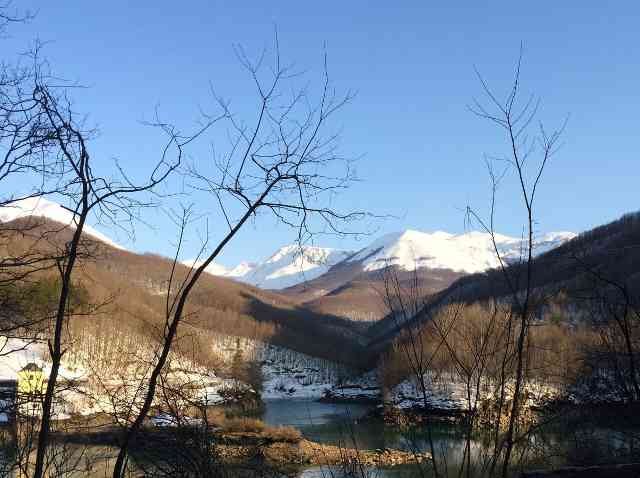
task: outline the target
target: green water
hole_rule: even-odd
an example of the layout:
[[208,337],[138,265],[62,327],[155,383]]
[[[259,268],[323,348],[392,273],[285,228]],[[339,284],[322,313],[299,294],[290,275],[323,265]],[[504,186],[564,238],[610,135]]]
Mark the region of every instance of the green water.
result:
[[[526,445],[515,450],[515,459],[522,465],[513,471],[516,477],[521,470],[543,469],[567,465],[589,465],[640,462],[640,416],[630,410],[602,409],[598,411],[588,410],[575,410],[571,413],[562,414],[551,423],[532,433]],[[338,405],[299,400],[275,400],[266,402],[263,418],[269,425],[290,425],[300,429],[306,438],[323,443],[363,449],[377,449],[388,448],[431,452],[431,446],[424,428],[414,427],[413,432],[384,424],[381,420],[363,418],[372,408],[361,405]],[[468,444],[462,426],[448,423],[431,425],[431,436],[440,476],[479,478],[488,474],[477,471],[491,454],[491,442],[487,434],[475,432]],[[335,467],[316,467],[299,470],[297,478],[365,478],[405,478],[434,476],[431,463],[382,469],[368,469],[349,474]],[[91,470],[77,472],[69,476],[109,477],[115,450],[107,446],[96,446],[70,442],[58,444],[74,457],[71,464],[81,469],[85,460],[91,463]],[[146,455],[144,450],[132,450],[132,458],[137,465],[152,469],[157,467],[156,459],[159,455],[171,458],[179,452],[171,441],[165,443],[160,441],[154,454]],[[244,478],[275,476],[230,469],[226,476]],[[0,449],[0,465],[11,465],[12,459],[9,448]],[[461,466],[466,463],[467,451],[470,451],[471,472],[460,475]]]
[[[591,465],[640,461],[640,429],[633,419],[612,414],[605,419],[595,419],[598,414],[588,413],[584,417],[579,414],[561,415],[531,435],[526,445],[517,449],[515,455],[518,466],[514,475],[523,470],[544,469],[568,465]],[[361,418],[370,411],[370,407],[361,405],[331,404],[300,400],[275,400],[267,402],[263,420],[272,425],[290,425],[300,429],[306,438],[323,443],[371,449],[391,448],[418,451],[431,451],[429,437],[423,429],[408,430],[383,424],[381,420]],[[441,475],[457,477],[469,451],[472,472],[468,476],[487,476],[480,471],[490,458],[492,447],[489,435],[476,431],[468,443],[462,426],[449,423],[439,423],[431,426],[431,440]],[[391,477],[408,476],[434,476],[430,465],[397,467],[383,470],[367,470],[373,476]],[[340,470],[324,468],[312,468],[301,473],[305,477],[339,475]]]

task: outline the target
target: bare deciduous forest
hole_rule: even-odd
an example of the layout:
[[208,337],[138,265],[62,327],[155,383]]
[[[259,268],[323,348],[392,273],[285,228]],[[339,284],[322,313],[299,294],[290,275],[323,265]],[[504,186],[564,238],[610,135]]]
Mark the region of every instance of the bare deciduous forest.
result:
[[[549,212],[546,198],[558,182],[549,169],[563,158],[569,116],[542,122],[543,102],[534,92],[541,75],[527,69],[528,51],[521,40],[509,74],[496,80],[496,72],[475,66],[475,90],[466,94],[466,113],[493,135],[496,152],[483,153],[486,178],[474,177],[489,205],[471,201],[460,213],[464,233],[407,231],[378,235],[380,228],[399,217],[369,207],[354,165],[368,169],[367,158],[343,152],[344,126],[357,91],[340,88],[344,57],[325,44],[314,60],[290,58],[283,52],[295,51],[276,27],[263,50],[254,52],[236,43],[231,49],[236,66],[246,80],[238,103],[210,82],[205,103],[194,103],[194,121],[184,126],[158,106],[142,125],[148,133],[138,157],[110,160],[120,152],[112,137],[107,159],[83,81],[70,81],[50,54],[51,45],[39,40],[18,54],[3,53],[0,77],[0,475],[20,477],[263,477],[267,476],[416,477],[638,476],[639,463],[640,327],[640,212],[629,212],[615,221],[578,233],[541,233],[540,220]],[[251,238],[251,258],[264,249],[274,234],[286,234],[291,243],[260,263],[244,262],[232,269],[218,263],[231,248]],[[0,42],[10,42],[12,32],[28,28],[42,14],[8,2],[0,6]],[[162,253],[123,247],[109,237],[134,238],[144,227],[154,231]],[[439,188],[423,164],[419,171],[422,189]],[[322,241],[344,241],[351,249],[319,248]],[[502,235],[501,230],[518,230],[518,237]],[[400,154],[393,167],[407,169]]]

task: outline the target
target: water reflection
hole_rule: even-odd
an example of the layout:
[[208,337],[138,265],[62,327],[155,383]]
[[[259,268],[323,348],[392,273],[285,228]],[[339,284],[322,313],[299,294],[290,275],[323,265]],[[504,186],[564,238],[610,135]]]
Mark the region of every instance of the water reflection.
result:
[[[568,465],[588,465],[631,462],[640,459],[640,433],[633,423],[615,419],[606,423],[588,421],[581,417],[561,416],[551,424],[540,428],[530,435],[525,447],[518,449],[518,458],[522,458],[521,469],[545,469]],[[371,407],[361,405],[341,404],[337,405],[306,401],[294,401],[276,400],[267,403],[264,419],[271,425],[292,425],[300,428],[306,438],[319,442],[337,445],[356,446],[362,449],[375,449],[392,448],[413,451],[431,451],[428,438],[424,430],[409,430],[385,425],[381,421],[363,419]],[[492,453],[492,438],[482,431],[474,433],[468,445],[462,426],[453,424],[439,423],[432,426],[432,440],[441,473],[450,476],[457,476],[464,459],[474,469],[469,476],[482,476],[481,470],[486,467]],[[371,475],[398,478],[412,476],[433,476],[430,467],[400,466],[382,470],[369,470]],[[301,476],[308,478],[340,475],[339,470],[334,468],[316,467],[302,471]]]
[[[365,419],[372,407],[353,404],[330,404],[299,400],[267,401],[263,418],[269,425],[289,425],[300,429],[306,438],[322,443],[367,449],[393,448],[408,451],[430,451],[428,436],[421,428],[405,429],[385,425],[379,420]],[[527,443],[524,468],[539,469],[568,465],[586,465],[640,461],[640,428],[634,419],[615,417],[606,425],[600,420],[587,420],[589,413],[573,417],[565,416],[531,434]],[[474,433],[468,447],[462,426],[440,423],[432,427],[432,439],[442,476],[457,476],[461,465],[470,451],[470,463],[476,468],[468,475],[475,478],[483,475],[477,471],[490,455],[492,442],[487,434]],[[61,465],[73,465],[78,471],[74,476],[110,477],[115,450],[107,446],[98,446],[66,441],[55,443],[59,447],[65,447],[68,459],[61,459]],[[380,469],[369,468],[365,470],[370,478],[404,478],[434,476],[428,463],[419,468],[415,465]],[[157,455],[174,456],[178,451],[166,440],[164,448],[155,450],[155,455],[133,451],[132,462],[147,470],[158,466]],[[338,467],[313,467],[298,470],[299,478],[339,478],[344,475]],[[0,448],[0,470],[13,462],[14,450],[9,442]],[[256,473],[255,469],[225,469],[225,477],[252,478]],[[259,476],[268,476],[261,471]]]

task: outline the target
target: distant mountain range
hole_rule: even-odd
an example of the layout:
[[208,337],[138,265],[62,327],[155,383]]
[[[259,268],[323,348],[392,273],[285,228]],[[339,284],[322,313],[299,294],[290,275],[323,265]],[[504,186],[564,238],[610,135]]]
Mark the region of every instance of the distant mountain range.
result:
[[[490,234],[475,231],[456,235],[441,231],[430,233],[411,230],[384,235],[348,259],[349,262],[361,262],[363,271],[370,272],[389,266],[394,266],[405,271],[427,268],[432,269],[445,269],[463,273],[475,273],[498,267],[499,263]],[[495,234],[498,249],[502,258],[509,262],[519,259],[523,252],[525,242],[521,239]],[[551,249],[574,237],[574,232],[556,232],[543,235],[537,238],[535,244],[535,253],[538,254]]]
[[[185,327],[186,333],[206,339],[209,334],[223,334],[254,338],[318,357],[354,364],[371,357],[388,344],[399,331],[381,301],[382,269],[388,266],[394,268],[401,280],[412,280],[415,268],[422,292],[432,309],[457,299],[470,303],[509,293],[502,274],[494,268],[499,265],[490,235],[476,231],[456,235],[440,231],[431,233],[408,230],[379,237],[358,251],[344,251],[313,246],[285,246],[265,260],[255,264],[243,263],[231,270],[213,265],[201,279],[190,300],[189,309],[196,315]],[[567,232],[540,234],[535,239],[535,287],[550,293],[580,291],[589,275],[584,272],[588,266],[615,280],[623,281],[634,291],[640,290],[640,212],[578,235]],[[100,303],[107,297],[116,297],[106,323],[114,326],[106,332],[117,334],[125,326],[152,341],[155,327],[163,325],[167,278],[171,269],[171,260],[152,254],[137,254],[126,250],[95,229],[87,227],[87,238],[104,245],[100,261],[84,260],[76,279],[90,284],[90,297]],[[13,250],[60,247],[69,239],[74,226],[73,213],[53,202],[42,198],[25,200],[0,208],[0,223],[26,223],[35,227],[33,235],[12,234],[12,225],[5,229],[3,246]],[[524,242],[518,238],[496,235],[496,243],[500,255],[513,265],[524,252]],[[37,241],[39,229],[47,234],[47,241]],[[186,267],[178,267],[180,277],[189,273]],[[518,266],[511,273],[520,274]]]
[[[283,289],[315,278],[325,273],[333,266],[351,256],[353,252],[321,247],[311,246],[287,245],[279,249],[267,259],[258,263],[242,262],[232,269],[228,269],[216,263],[209,265],[206,271],[214,275],[226,277],[266,289]],[[192,265],[194,260],[184,261],[184,265]]]
[[[409,279],[413,270],[417,271],[423,294],[431,294],[444,289],[463,276],[481,272],[498,267],[499,263],[490,234],[473,231],[462,234],[452,234],[440,231],[430,233],[413,230],[407,230],[381,236],[360,250],[352,251],[307,245],[289,245],[282,247],[266,259],[257,263],[243,262],[230,269],[213,262],[207,269],[208,274],[265,289],[276,290],[289,301],[316,314],[338,316],[360,321],[378,320],[385,315],[384,307],[380,300],[381,278],[380,271],[386,267],[394,267],[401,275],[403,280]],[[0,208],[0,222],[9,222],[21,218],[42,217],[73,227],[73,213],[46,198],[31,198]],[[496,244],[502,258],[508,263],[516,262],[523,255],[525,242],[519,238],[495,234]],[[576,236],[570,232],[556,232],[536,236],[534,251],[536,255],[550,251]],[[87,234],[117,249],[124,249],[96,229],[86,227]],[[183,263],[189,267],[195,263],[192,259]]]
[[[256,263],[242,262],[230,270],[215,262],[206,269],[210,274],[229,278],[265,289],[284,289],[318,278],[335,266],[358,265],[362,272],[372,272],[388,266],[394,266],[401,270],[427,269],[450,270],[459,273],[475,273],[498,267],[499,263],[489,234],[474,231],[456,235],[441,231],[430,233],[412,230],[406,230],[379,237],[368,246],[357,251],[351,251],[306,245],[289,245],[282,247],[265,260]],[[25,199],[0,208],[0,222],[8,222],[27,217],[44,217],[66,225],[73,226],[73,213],[53,201],[41,197]],[[496,234],[496,240],[501,256],[508,261],[514,261],[522,255],[524,241],[518,238]],[[576,236],[570,232],[555,232],[539,236],[536,240],[535,253],[540,254],[556,247]],[[85,226],[86,233],[115,248],[124,249],[120,245],[90,226]],[[185,265],[192,265],[194,261],[184,261]]]
[[[441,231],[430,233],[412,230],[386,234],[375,240],[368,246],[357,251],[349,251],[313,246],[288,245],[281,248],[265,260],[257,263],[243,262],[231,270],[214,263],[206,270],[211,274],[230,278],[266,289],[284,289],[317,279],[335,267],[344,269],[351,266],[353,276],[376,271],[388,266],[393,266],[403,271],[410,271],[414,269],[447,270],[461,274],[477,273],[500,266],[489,234],[474,231],[456,235]],[[524,250],[524,241],[517,238],[496,234],[496,241],[501,257],[509,263],[520,258]],[[556,247],[576,236],[570,232],[555,232],[538,236],[535,245],[535,253],[540,254]],[[185,261],[188,266],[194,261]]]

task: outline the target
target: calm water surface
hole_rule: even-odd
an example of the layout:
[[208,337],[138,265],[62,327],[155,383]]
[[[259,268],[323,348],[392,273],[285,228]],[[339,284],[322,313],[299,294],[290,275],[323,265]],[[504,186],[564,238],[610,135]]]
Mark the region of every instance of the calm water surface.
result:
[[[397,427],[385,425],[379,420],[363,419],[372,407],[355,404],[331,404],[300,400],[268,400],[263,418],[269,425],[290,425],[300,429],[306,438],[323,443],[348,446],[356,445],[362,449],[393,448],[407,450],[430,451],[429,440],[424,432],[411,433]],[[592,423],[587,420],[574,420],[549,426],[532,436],[529,444],[525,469],[542,469],[567,465],[585,465],[637,461],[640,457],[640,429],[628,426],[623,419],[610,424]],[[460,425],[441,423],[432,426],[432,441],[441,470],[447,468],[449,476],[456,476],[464,459],[467,442]],[[431,476],[431,468],[423,465],[422,470],[413,465],[381,470],[369,470],[373,476],[390,477]],[[489,454],[491,444],[488,436],[476,432],[469,445],[472,462],[479,463]],[[305,478],[335,475],[336,469],[311,468],[301,473]]]
[[[300,429],[306,438],[322,443],[367,449],[389,448],[431,452],[429,442],[424,431],[412,434],[397,427],[384,425],[381,420],[363,418],[372,407],[355,404],[330,404],[300,400],[274,400],[266,402],[263,418],[270,425],[289,425]],[[640,431],[639,420],[632,417],[618,417],[614,411],[608,423],[595,422],[589,418],[595,414],[583,414],[582,418],[561,421],[545,428],[531,436],[525,469],[541,469],[566,465],[590,465],[594,464],[640,462]],[[462,427],[454,424],[438,424],[432,426],[432,440],[442,476],[458,476],[459,468],[465,457],[466,443]],[[91,473],[79,473],[74,476],[110,477],[113,449],[91,446],[78,448],[96,465]],[[433,476],[429,463],[420,467],[416,465],[366,470],[370,478],[404,478]],[[481,433],[475,433],[469,447],[472,463],[479,464],[491,449],[489,439]],[[344,478],[344,474],[336,468],[315,467],[301,470],[297,478]],[[12,457],[0,454],[0,463],[9,463]],[[247,478],[246,472],[237,477]],[[479,474],[470,473],[471,477],[476,478]]]

